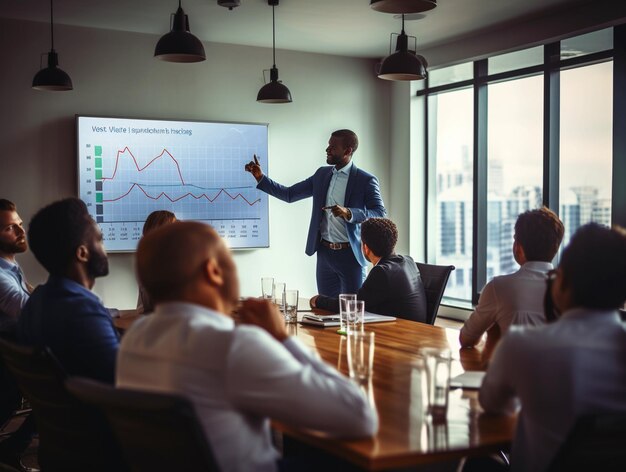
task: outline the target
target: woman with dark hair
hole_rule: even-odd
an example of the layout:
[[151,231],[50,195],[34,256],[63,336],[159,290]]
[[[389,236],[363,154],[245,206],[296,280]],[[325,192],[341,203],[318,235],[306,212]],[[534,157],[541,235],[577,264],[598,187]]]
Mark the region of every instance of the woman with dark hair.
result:
[[[150,213],[145,222],[143,227],[142,236],[144,236],[155,229],[165,225],[173,223],[177,221],[175,214],[173,212],[165,210],[160,210]],[[154,307],[152,301],[139,282],[138,287],[139,291],[138,295],[137,310],[139,314],[149,313],[153,311]]]

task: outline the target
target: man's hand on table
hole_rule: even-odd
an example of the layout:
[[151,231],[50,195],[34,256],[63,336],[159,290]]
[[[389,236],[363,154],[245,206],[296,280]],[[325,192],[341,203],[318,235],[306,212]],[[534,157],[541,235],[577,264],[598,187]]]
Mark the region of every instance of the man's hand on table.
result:
[[243,324],[249,324],[258,326],[266,331],[276,339],[281,342],[288,338],[288,334],[285,325],[284,319],[278,308],[275,304],[268,300],[249,298],[242,302],[238,312],[239,316],[239,321]]

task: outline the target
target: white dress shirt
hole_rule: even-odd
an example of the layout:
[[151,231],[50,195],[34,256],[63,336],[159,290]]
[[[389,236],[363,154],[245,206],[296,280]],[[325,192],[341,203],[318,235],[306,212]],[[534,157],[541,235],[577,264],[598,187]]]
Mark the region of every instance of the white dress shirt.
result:
[[[351,169],[353,165],[352,160],[348,164],[339,170],[334,167],[326,198],[326,206],[332,206],[336,205],[345,206],[345,196]],[[330,210],[326,210],[322,219],[320,229],[321,237],[327,241],[337,243],[349,241],[344,219],[340,217],[335,217]]]
[[479,398],[481,405],[487,412],[510,413],[521,407],[511,458],[512,471],[524,471],[541,472],[548,467],[578,417],[584,414],[626,412],[626,327],[621,321],[617,311],[604,311],[578,308],[565,312],[557,322],[539,327],[512,327],[497,347],[481,388]]
[[117,386],[135,389],[180,393],[192,401],[221,471],[276,471],[278,454],[271,444],[269,417],[293,426],[324,431],[336,436],[357,437],[375,434],[378,423],[377,415],[358,386],[326,364],[294,338],[289,338],[281,344],[262,329],[248,325],[235,326],[232,318],[196,305],[181,303],[159,304],[154,313],[135,323],[123,337],[118,356]]
[[495,277],[486,284],[480,296],[478,305],[465,323],[461,331],[463,338],[470,340],[474,344],[478,343],[482,335],[495,324],[499,326],[501,335],[505,333],[511,325],[540,325],[546,323],[543,304],[546,287],[547,272],[553,269],[552,263],[537,261],[526,262],[516,273]]

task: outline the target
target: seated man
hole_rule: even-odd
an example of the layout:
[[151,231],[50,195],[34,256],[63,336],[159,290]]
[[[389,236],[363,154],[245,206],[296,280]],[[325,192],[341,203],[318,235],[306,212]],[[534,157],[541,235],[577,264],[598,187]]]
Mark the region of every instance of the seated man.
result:
[[225,243],[211,227],[197,222],[182,222],[158,228],[140,240],[137,253],[138,278],[157,306],[153,315],[138,320],[124,335],[118,357],[117,386],[135,389],[180,393],[191,400],[221,469],[230,471],[277,470],[278,454],[271,445],[269,417],[296,427],[317,429],[338,436],[369,436],[375,433],[379,419],[358,386],[316,357],[296,339],[288,336],[282,316],[273,304],[265,300],[247,299],[238,310],[242,323],[236,326],[230,314],[239,302],[239,284],[235,264]]
[[69,374],[92,378],[111,383],[114,381],[115,363],[119,340],[108,311],[91,291],[96,278],[108,274],[108,259],[103,245],[101,231],[90,216],[83,201],[75,198],[69,198],[54,203],[40,210],[31,220],[28,232],[29,244],[36,258],[50,274],[47,283],[37,287],[26,304],[18,321],[17,332],[18,339],[25,344],[48,346]]
[[513,253],[516,262],[521,266],[519,270],[512,274],[495,277],[485,285],[476,308],[464,325],[460,333],[460,342],[463,347],[474,347],[480,340],[483,334],[487,331],[487,340],[483,353],[483,359],[487,361],[499,339],[509,328],[511,324],[530,325],[544,324],[546,320],[543,307],[547,274],[553,267],[551,263],[557,252],[563,238],[564,228],[557,215],[548,208],[543,208],[526,211],[518,216],[515,226]]
[[578,417],[584,414],[626,412],[626,326],[621,322],[618,310],[626,299],[626,233],[622,228],[610,229],[594,224],[587,224],[577,231],[564,251],[550,293],[555,307],[562,313],[555,323],[536,327],[512,327],[497,347],[481,388],[479,398],[484,411],[496,413],[512,413],[522,404],[512,451],[512,471],[543,471],[548,467]]
[[[0,333],[4,336],[13,337],[18,317],[29,296],[32,289],[28,284],[20,267],[16,260],[15,256],[25,252],[28,246],[21,219],[16,210],[15,204],[5,199],[0,199]],[[31,441],[34,431],[33,417],[29,414],[27,418],[11,436],[0,443],[0,462],[11,465],[18,470],[28,470],[21,464],[20,457]],[[4,424],[21,405],[21,395],[14,380],[5,369],[4,366],[0,365],[0,425]]]
[[[370,218],[361,224],[362,251],[366,259],[374,265],[357,294],[357,299],[365,301],[365,310],[372,313],[383,314],[420,322],[426,322],[426,297],[419,271],[412,257],[394,254],[394,250],[398,237],[398,232],[396,226],[391,220],[384,218]],[[321,295],[316,295],[310,301],[311,307],[323,309],[335,312],[339,312],[339,303],[337,298],[332,298]]]

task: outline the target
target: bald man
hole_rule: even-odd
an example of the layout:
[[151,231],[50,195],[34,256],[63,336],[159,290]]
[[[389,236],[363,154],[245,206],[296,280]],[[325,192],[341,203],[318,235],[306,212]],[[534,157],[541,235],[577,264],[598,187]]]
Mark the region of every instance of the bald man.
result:
[[372,436],[378,428],[377,415],[358,386],[319,359],[296,339],[288,336],[282,316],[272,303],[254,299],[245,300],[238,311],[242,322],[236,326],[230,314],[238,306],[239,286],[236,268],[228,248],[216,232],[207,225],[193,222],[177,222],[155,230],[141,240],[137,253],[137,271],[139,280],[156,305],[154,314],[136,322],[123,338],[118,357],[117,386],[141,390],[163,391],[181,394],[192,401],[221,470],[233,471],[276,471],[279,466],[279,455],[271,444],[269,418],[295,427],[315,429],[337,436],[350,437]]

